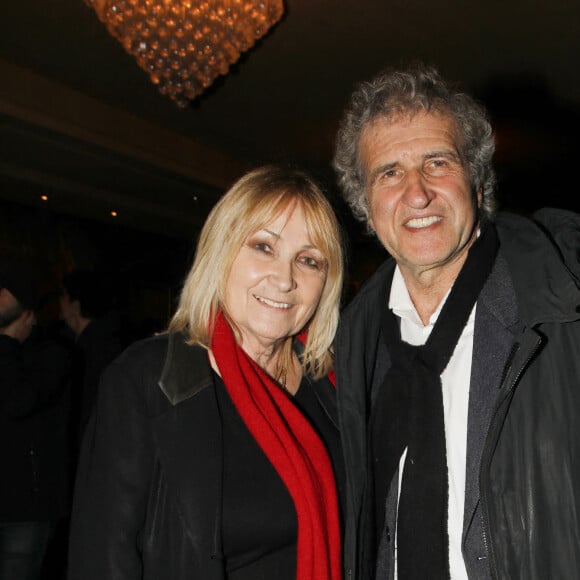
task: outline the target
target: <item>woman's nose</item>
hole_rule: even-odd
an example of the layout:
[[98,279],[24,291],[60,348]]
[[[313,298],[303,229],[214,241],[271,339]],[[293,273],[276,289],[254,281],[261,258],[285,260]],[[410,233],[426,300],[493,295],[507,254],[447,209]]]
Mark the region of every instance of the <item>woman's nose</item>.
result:
[[294,263],[280,260],[276,262],[275,268],[272,277],[273,282],[280,291],[288,292],[294,289],[296,285],[294,274]]

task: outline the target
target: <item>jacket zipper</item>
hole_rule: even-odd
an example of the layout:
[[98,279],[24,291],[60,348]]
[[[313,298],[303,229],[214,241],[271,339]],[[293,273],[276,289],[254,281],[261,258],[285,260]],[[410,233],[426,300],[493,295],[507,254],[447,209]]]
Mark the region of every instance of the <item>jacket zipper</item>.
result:
[[[488,467],[491,461],[491,453],[490,436],[493,431],[493,441],[496,442],[499,430],[495,424],[499,414],[500,409],[513,392],[524,371],[538,350],[542,342],[542,338],[537,335],[535,344],[530,347],[530,350],[523,363],[519,366],[519,370],[501,399],[496,406],[490,423],[486,437],[486,443],[481,463],[480,482],[484,467]],[[481,485],[482,528],[484,545],[489,562],[490,573],[493,580],[497,580],[497,572],[495,558],[491,544],[489,540],[489,516],[487,504],[487,495],[483,485]]]
[[32,490],[35,494],[39,492],[40,487],[39,482],[38,468],[36,454],[35,446],[33,441],[30,441],[29,446],[28,453],[30,464],[33,483],[33,487]]

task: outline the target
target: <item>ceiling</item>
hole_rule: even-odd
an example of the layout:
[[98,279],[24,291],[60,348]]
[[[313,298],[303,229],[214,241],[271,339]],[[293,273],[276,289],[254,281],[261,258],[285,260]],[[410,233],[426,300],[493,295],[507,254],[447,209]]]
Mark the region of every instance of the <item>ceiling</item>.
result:
[[[406,0],[285,0],[285,18],[189,108],[181,109],[158,92],[134,61],[107,32],[92,10],[80,0],[21,0],[3,3],[0,29],[0,197],[29,204],[37,203],[42,192],[56,210],[105,220],[114,209],[120,224],[187,238],[201,224],[217,197],[247,168],[270,161],[294,161],[330,182],[329,164],[340,114],[355,83],[369,78],[384,67],[419,59],[437,66],[446,77],[459,81],[491,107],[498,133],[500,162],[529,167],[542,164],[549,157],[554,168],[569,151],[580,127],[580,2],[573,0],[489,0],[485,2]],[[530,184],[543,183],[547,178],[526,169]]]

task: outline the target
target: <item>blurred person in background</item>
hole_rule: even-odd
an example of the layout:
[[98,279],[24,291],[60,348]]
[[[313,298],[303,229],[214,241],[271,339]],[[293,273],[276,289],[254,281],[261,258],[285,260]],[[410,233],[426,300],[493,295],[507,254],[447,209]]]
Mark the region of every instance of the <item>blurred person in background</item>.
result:
[[114,288],[110,278],[105,273],[88,270],[77,269],[63,275],[60,303],[61,317],[74,336],[74,366],[72,391],[73,409],[73,433],[79,449],[81,439],[87,424],[95,402],[98,384],[102,371],[122,352],[123,340],[120,319],[116,310]]
[[69,440],[69,393],[71,357],[67,348],[58,341],[45,337],[36,326],[35,308],[38,302],[37,282],[32,265],[23,257],[3,256],[0,260],[0,455],[3,464],[0,480],[0,578],[8,580],[36,580],[40,578],[48,547],[56,527],[68,513],[70,501]]

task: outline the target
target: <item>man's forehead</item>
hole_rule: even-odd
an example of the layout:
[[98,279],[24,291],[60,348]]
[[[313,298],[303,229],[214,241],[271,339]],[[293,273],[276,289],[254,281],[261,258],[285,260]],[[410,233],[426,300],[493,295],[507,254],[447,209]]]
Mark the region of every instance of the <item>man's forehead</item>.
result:
[[361,132],[361,136],[380,128],[386,128],[397,125],[418,125],[421,120],[434,121],[442,124],[442,127],[446,127],[448,131],[457,137],[460,133],[458,123],[454,116],[449,112],[445,110],[430,110],[421,109],[417,110],[406,110],[377,115],[369,120],[364,126]]
[[370,154],[374,156],[383,149],[389,148],[392,143],[396,144],[399,137],[403,142],[414,139],[416,133],[417,139],[425,138],[435,141],[440,140],[449,142],[455,152],[461,155],[461,134],[456,120],[449,113],[433,111],[421,111],[416,112],[400,113],[375,117],[366,124],[361,132],[358,149],[362,160]]

